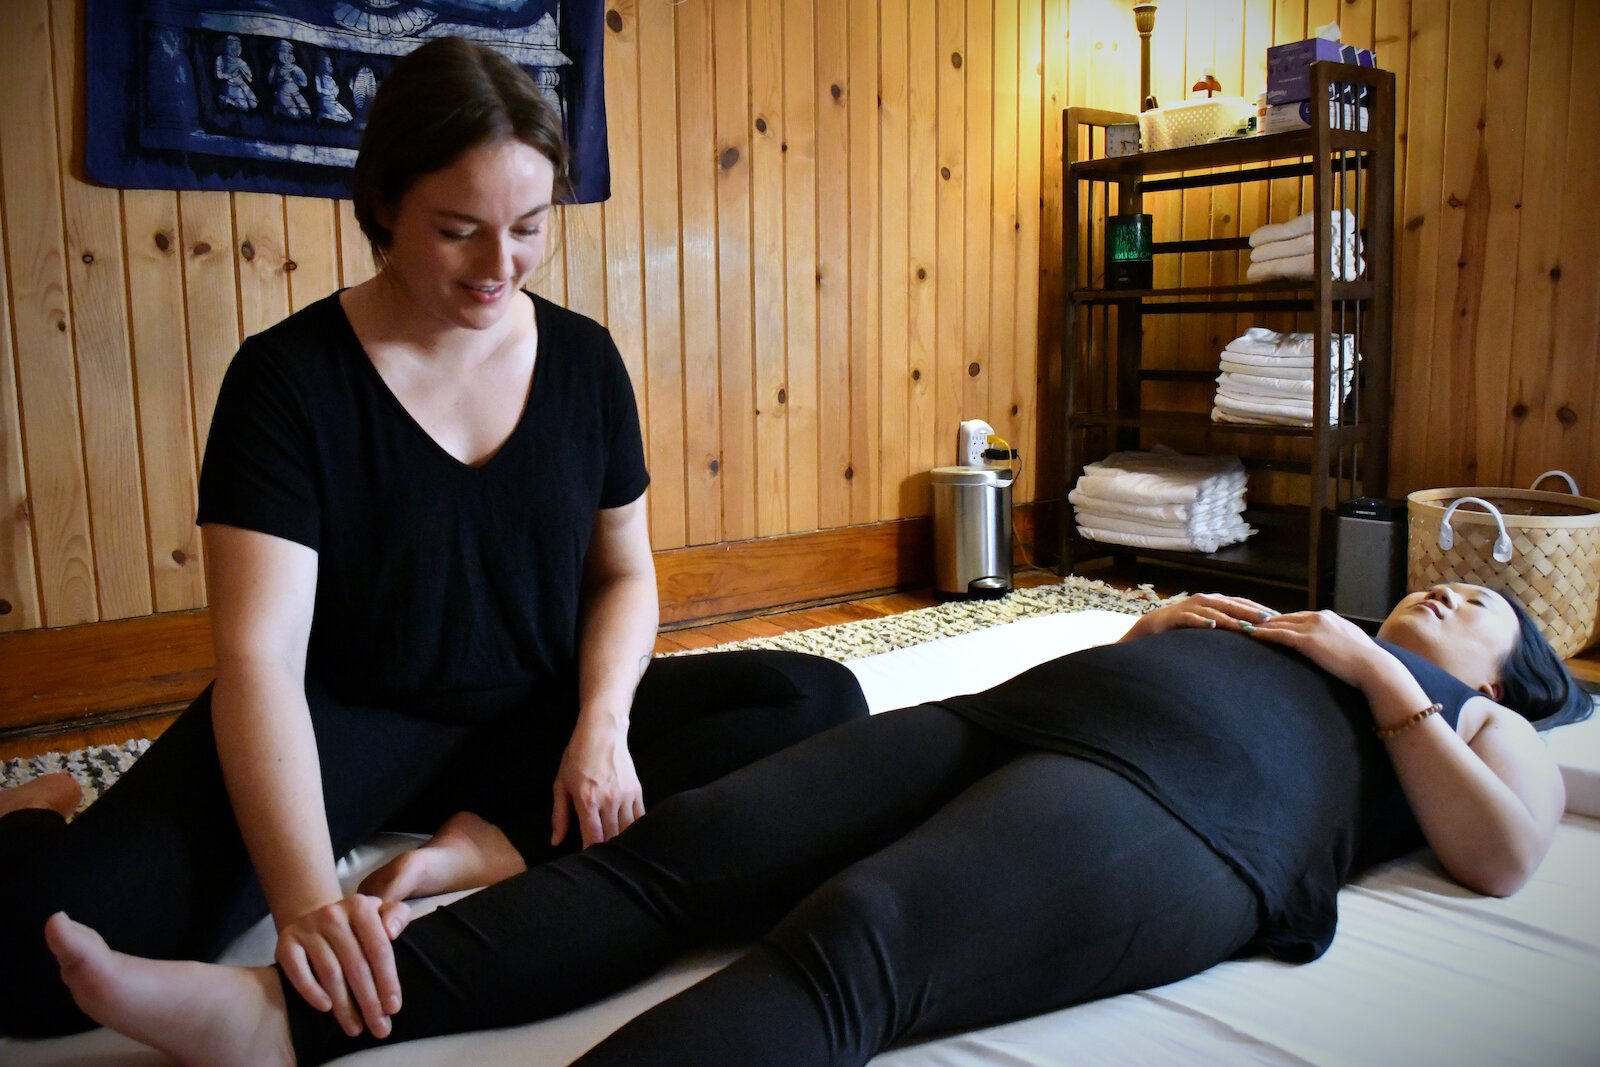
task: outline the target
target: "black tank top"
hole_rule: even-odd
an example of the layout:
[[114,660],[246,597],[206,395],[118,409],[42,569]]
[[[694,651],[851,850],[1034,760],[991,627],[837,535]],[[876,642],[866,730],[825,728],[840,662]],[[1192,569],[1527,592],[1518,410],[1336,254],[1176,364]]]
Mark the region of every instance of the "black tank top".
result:
[[[1230,631],[1179,629],[1135,641],[1092,648],[1042,664],[988,691],[939,702],[978,725],[1026,744],[1091,759],[1123,775],[1182,820],[1237,870],[1260,896],[1264,918],[1258,948],[1282,960],[1305,961],[1321,956],[1333,939],[1338,888],[1361,868],[1424,844],[1382,742],[1375,738],[1370,708],[1362,693],[1325,672],[1297,653]],[[1453,728],[1473,689],[1423,658],[1388,643],[1379,642],[1407,667]]]

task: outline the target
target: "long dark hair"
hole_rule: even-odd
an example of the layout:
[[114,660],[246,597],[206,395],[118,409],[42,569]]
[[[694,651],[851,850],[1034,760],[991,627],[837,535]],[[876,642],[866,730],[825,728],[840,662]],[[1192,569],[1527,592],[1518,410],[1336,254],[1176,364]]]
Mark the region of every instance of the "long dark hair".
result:
[[355,217],[380,263],[394,235],[377,217],[380,210],[393,208],[420,177],[447,167],[472,148],[505,140],[521,141],[548,159],[555,169],[555,198],[562,201],[569,192],[567,148],[559,114],[524,70],[501,53],[458,37],[444,37],[427,43],[400,60],[382,81],[368,117],[354,170],[352,194]]
[[1502,689],[1500,703],[1528,718],[1537,729],[1543,730],[1589,718],[1593,711],[1593,699],[1574,678],[1528,614],[1512,595],[1504,594],[1504,598],[1512,608],[1519,622],[1519,637],[1500,669],[1498,680]]

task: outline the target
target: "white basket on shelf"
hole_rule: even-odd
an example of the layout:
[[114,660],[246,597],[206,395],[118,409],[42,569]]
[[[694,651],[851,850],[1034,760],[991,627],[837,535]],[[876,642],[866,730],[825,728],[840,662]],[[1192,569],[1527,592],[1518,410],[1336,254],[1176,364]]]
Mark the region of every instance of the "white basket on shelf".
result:
[[1191,101],[1146,111],[1140,115],[1141,149],[1145,151],[1157,151],[1203,144],[1245,132],[1255,111],[1255,105],[1241,97],[1222,96]]

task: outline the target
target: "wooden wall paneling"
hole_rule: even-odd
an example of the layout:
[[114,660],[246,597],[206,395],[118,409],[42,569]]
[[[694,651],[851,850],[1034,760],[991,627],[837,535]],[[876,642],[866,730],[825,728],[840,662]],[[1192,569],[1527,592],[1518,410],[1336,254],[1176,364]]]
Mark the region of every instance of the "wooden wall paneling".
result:
[[[1561,208],[1562,230],[1558,258],[1548,274],[1555,317],[1553,345],[1558,361],[1552,384],[1555,419],[1547,419],[1547,446],[1518,480],[1525,485],[1545,469],[1562,468],[1573,474],[1582,490],[1592,496],[1600,487],[1600,432],[1596,429],[1600,408],[1600,247],[1595,239],[1594,210],[1600,202],[1600,184],[1595,163],[1594,136],[1600,125],[1600,94],[1593,85],[1593,59],[1600,46],[1600,9],[1591,3],[1578,2],[1574,14],[1565,138],[1567,183]],[[1530,114],[1530,126],[1541,129],[1559,125],[1560,105],[1551,110]],[[1536,33],[1547,33],[1547,27],[1536,23]],[[1546,488],[1559,489],[1560,483],[1553,480]]]
[[787,496],[787,442],[786,411],[778,396],[785,390],[785,298],[782,140],[785,132],[782,105],[783,50],[781,13],[774,5],[754,4],[749,8],[751,158],[753,225],[754,322],[757,534],[764,536],[788,531]]
[[[1191,86],[1203,76],[1204,67],[1216,65],[1218,29],[1216,11],[1210,4],[1197,4],[1190,0],[1185,27],[1181,82],[1178,94],[1162,100],[1173,103],[1188,99]],[[1215,319],[1206,315],[1178,315],[1178,348],[1167,365],[1189,370],[1207,367],[1221,347],[1213,347],[1212,340]],[[1221,189],[1204,187],[1182,191],[1182,235],[1183,239],[1202,239],[1212,236],[1216,199],[1223,194]],[[1184,286],[1205,286],[1217,283],[1213,275],[1213,257],[1208,253],[1185,253],[1180,256],[1180,284]],[[1170,392],[1170,406],[1184,410],[1199,410],[1204,388],[1185,383],[1175,383]],[[1209,173],[1213,168],[1202,168],[1198,173]]]
[[1060,166],[1059,158],[1052,164],[1045,158],[1046,126],[1061,124],[1061,111],[1050,112],[1045,109],[1045,20],[1042,0],[1020,0],[1018,53],[1017,192],[1018,217],[1015,303],[1016,307],[1013,378],[1013,401],[1019,408],[1019,422],[1033,428],[1032,441],[1021,446],[1033,450],[1013,491],[1013,501],[1033,499],[1038,480],[1035,474],[1046,437],[1037,430],[1041,422],[1060,418],[1058,410],[1039,408],[1040,314],[1059,315],[1058,309],[1041,309],[1040,273],[1043,237],[1040,205],[1043,192],[1043,169],[1048,165]]
[[723,539],[738,540],[755,536],[757,530],[754,365],[752,183],[752,131],[749,103],[748,11],[743,0],[714,0],[715,140],[717,159],[717,233],[718,335],[721,412],[720,468]]
[[11,306],[29,492],[44,624],[52,626],[91,621],[99,616],[77,378],[72,349],[72,318],[65,261],[60,163],[58,159],[48,6],[45,0],[28,0],[11,4],[5,51],[0,57],[0,111],[7,118],[0,126],[0,183],[6,204]]
[[336,204],[336,229],[339,253],[339,286],[352,287],[373,276],[376,271],[370,245],[361,230],[355,216],[353,202],[349,200],[338,200]]
[[939,176],[936,195],[938,228],[937,257],[930,272],[936,283],[936,358],[935,417],[936,465],[954,462],[954,444],[957,426],[963,418],[983,416],[968,414],[962,407],[967,360],[965,350],[965,262],[968,240],[965,212],[965,186],[966,72],[962,66],[965,47],[965,0],[938,0],[935,68],[937,72],[937,149]]
[[930,468],[952,461],[937,449],[944,438],[937,426],[937,266],[939,257],[937,203],[939,178],[937,112],[938,91],[936,14],[932,4],[910,0],[907,27],[908,142],[908,204],[911,283],[908,338],[908,440],[910,508],[915,513],[931,513]]
[[[1306,198],[1311,197],[1310,184],[1299,178],[1273,180],[1268,183],[1269,213],[1272,222],[1284,222],[1309,209],[1305,204]],[[1277,0],[1274,12],[1273,43],[1282,44],[1304,39],[1316,25],[1307,20],[1305,0]],[[1272,328],[1282,330],[1310,330],[1309,316],[1298,317],[1290,313],[1266,317],[1262,323]]]
[[995,43],[993,0],[967,0],[962,71],[964,76],[966,129],[964,157],[966,257],[963,288],[966,304],[963,319],[961,410],[996,427],[1002,424],[990,395],[995,355],[990,348],[990,275],[992,228],[992,161],[994,150],[994,89],[993,78]]
[[722,541],[721,512],[719,370],[718,330],[715,97],[711,13],[708,0],[696,0],[673,8],[677,20],[678,115],[682,276],[685,424],[683,441],[687,515],[686,538],[691,545]]
[[567,307],[602,323],[607,321],[604,264],[603,209],[601,204],[567,205],[557,209],[561,222],[561,246],[550,253],[563,257],[567,282]]
[[684,416],[684,358],[681,296],[678,164],[676,84],[673,5],[645,1],[637,7],[639,100],[651,102],[649,120],[645,122],[642,102],[639,129],[639,161],[644,249],[645,345],[650,418],[647,442],[651,473],[651,535],[655,548],[681,547],[687,540]]
[[75,3],[57,0],[51,6],[58,158],[63,162],[62,187],[73,345],[76,358],[100,617],[121,618],[150,613],[152,604],[144,503],[140,490],[141,456],[133,399],[133,369],[130,361],[120,196],[116,190],[87,184],[82,178],[82,44]]
[[1441,217],[1445,209],[1441,192],[1448,31],[1446,0],[1412,0],[1410,27],[1410,76],[1405,182],[1397,258],[1404,287],[1398,295],[1395,340],[1395,413],[1391,443],[1391,493],[1400,494],[1429,485],[1432,469],[1427,462],[1428,421],[1421,413],[1434,411],[1444,394],[1432,391],[1433,360],[1432,321],[1438,279],[1435,268],[1440,246]]
[[1063,319],[1059,311],[1065,298],[1063,262],[1063,223],[1065,202],[1063,113],[1068,104],[1071,67],[1068,40],[1070,26],[1067,0],[1047,0],[1044,10],[1044,72],[1039,241],[1036,364],[1034,370],[1039,406],[1053,414],[1036,422],[1035,461],[1023,472],[1020,501],[1058,497],[1064,458],[1064,441],[1061,417]]
[[881,427],[879,420],[880,375],[879,348],[880,325],[879,130],[876,101],[879,84],[879,33],[877,4],[850,4],[850,84],[856,88],[849,107],[850,155],[850,228],[855,236],[851,245],[851,479],[851,521],[858,524],[878,518],[877,487],[880,476]]
[[[602,207],[607,301],[607,325],[630,374],[647,449],[651,439],[645,339],[643,274],[644,262],[641,213],[644,181],[640,168],[639,29],[636,0],[613,0],[607,12],[616,12],[617,20],[609,20],[604,46],[606,108],[611,169],[611,196]],[[652,517],[661,507],[652,488],[650,506]]]
[[[189,343],[190,370],[197,458],[202,456],[221,379],[241,340],[234,256],[234,226],[230,194],[222,192],[187,191],[179,193],[179,211]],[[159,233],[150,238],[159,248],[164,238]]]
[[569,307],[565,258],[562,253],[564,238],[564,218],[559,210],[551,210],[543,223],[546,241],[544,253],[534,268],[522,283],[522,288],[533,292],[560,306]]
[[[1187,1],[1158,7],[1155,29],[1151,39],[1151,89],[1160,104],[1178,103],[1186,97],[1189,83],[1185,82],[1188,23]],[[1186,335],[1184,320],[1191,316],[1160,315],[1143,317],[1143,365],[1155,368],[1178,367]],[[1143,211],[1151,216],[1155,242],[1176,241],[1186,235],[1186,202],[1183,192],[1169,191],[1143,196]],[[1176,287],[1183,283],[1188,257],[1171,253],[1154,257],[1154,280],[1156,287]],[[1180,386],[1158,382],[1145,384],[1141,391],[1143,405],[1159,409],[1175,407],[1181,400]],[[1108,195],[1116,196],[1114,188]]]
[[[1218,5],[1216,17],[1212,65],[1225,94],[1254,97],[1247,84],[1245,42],[1245,2],[1232,5]],[[1214,187],[1208,237],[1238,237],[1245,232],[1241,228],[1243,193],[1240,183]],[[1208,370],[1219,367],[1221,348],[1238,335],[1243,327],[1251,324],[1235,313],[1220,313],[1209,317],[1207,343],[1202,351],[1195,353],[1193,367]],[[1237,253],[1233,252],[1210,253],[1210,276],[1214,285],[1230,285],[1244,280]],[[1210,409],[1214,395],[1214,383],[1209,382],[1192,387],[1189,393],[1197,409]],[[1240,166],[1217,169],[1239,171]]]
[[[1247,99],[1254,101],[1259,93],[1266,89],[1266,51],[1272,43],[1272,6],[1264,0],[1251,0],[1244,5],[1242,34],[1243,46],[1240,90]],[[1237,233],[1243,237],[1270,220],[1267,214],[1270,206],[1268,183],[1253,181],[1239,185],[1239,207]],[[1230,338],[1239,336],[1245,328],[1256,324],[1253,315],[1241,314],[1236,318]],[[1246,277],[1249,260],[1249,251],[1236,252],[1235,277],[1241,279]],[[1264,163],[1241,168],[1248,170],[1268,165]]]
[[994,5],[991,31],[993,56],[988,91],[992,97],[992,132],[989,181],[990,188],[988,257],[987,362],[983,371],[988,380],[987,419],[1014,448],[1024,451],[1023,464],[1032,463],[1033,441],[1024,441],[1016,379],[1017,354],[1015,345],[1019,208],[1017,201],[1018,94],[1018,5],[1016,0],[1002,0]]
[[1509,473],[1504,463],[1512,424],[1505,410],[1516,338],[1512,332],[1517,288],[1506,275],[1505,266],[1516,262],[1522,221],[1522,184],[1529,100],[1530,4],[1525,0],[1495,0],[1489,11],[1487,64],[1478,72],[1462,71],[1463,76],[1483,78],[1486,84],[1484,109],[1477,140],[1479,156],[1474,165],[1473,203],[1469,205],[1471,257],[1460,276],[1476,289],[1474,313],[1461,326],[1478,366],[1476,393],[1460,401],[1473,406],[1474,433],[1464,434],[1451,467],[1473,484],[1503,484]]
[[[0,632],[37,628],[42,622],[22,436],[15,356],[12,341],[8,271],[0,269]],[[5,260],[9,264],[6,205],[0,196],[0,252],[7,252]]]
[[913,285],[910,225],[910,94],[908,54],[909,14],[906,0],[895,0],[880,6],[878,103],[880,166],[880,289],[879,428],[881,444],[878,459],[879,514],[899,518],[914,512],[915,488],[912,480],[914,427],[909,404],[911,391],[910,334]]
[[156,612],[201,607],[206,600],[199,533],[194,524],[197,490],[197,473],[183,279],[183,247],[180,237],[177,193],[163,190],[127,190],[122,194],[128,247],[127,277],[133,363],[135,368],[143,471],[143,488],[149,533],[149,572]]
[[245,337],[253,335],[282,320],[288,314],[289,304],[286,240],[285,197],[276,194],[238,193],[234,195],[234,207],[241,329]]
[[[856,474],[851,466],[850,319],[850,226],[849,141],[851,108],[869,103],[868,96],[850,82],[847,0],[817,0],[815,11],[815,189],[817,352],[817,426],[819,488],[817,524],[825,529],[850,524],[851,482]],[[880,513],[896,513],[880,506]],[[880,111],[880,122],[889,121]],[[903,393],[900,406],[903,421]]]
[[1434,308],[1431,343],[1435,354],[1432,396],[1449,396],[1450,402],[1430,411],[1427,457],[1430,470],[1453,477],[1465,461],[1464,440],[1477,431],[1474,399],[1478,388],[1478,356],[1470,347],[1477,317],[1488,194],[1480,128],[1486,105],[1484,70],[1488,61],[1488,0],[1453,0],[1449,14],[1448,77],[1445,96],[1442,185],[1444,208],[1440,215],[1438,252],[1435,264],[1438,298]]
[[784,269],[786,280],[786,369],[784,378],[787,443],[788,530],[812,530],[818,526],[819,459],[818,420],[817,230],[818,214],[816,162],[816,41],[813,0],[787,0],[783,5],[783,140],[780,148],[783,161]]
[[339,287],[340,255],[336,201],[295,196],[284,198],[286,243],[284,269],[287,277],[290,309],[298,310],[332,293]]

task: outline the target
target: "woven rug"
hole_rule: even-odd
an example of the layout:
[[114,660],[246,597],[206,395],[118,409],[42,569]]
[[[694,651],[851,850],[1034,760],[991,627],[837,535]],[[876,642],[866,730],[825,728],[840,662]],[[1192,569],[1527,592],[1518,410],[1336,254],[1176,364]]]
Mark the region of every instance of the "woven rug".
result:
[[[1036,616],[1093,609],[1141,614],[1165,602],[1147,586],[1124,592],[1099,581],[1070,575],[1058,584],[1016,590],[992,601],[952,601],[895,615],[722,644],[711,648],[671,653],[679,656],[740,649],[772,649],[809,653],[841,661],[855,659]],[[0,788],[16,785],[42,775],[59,771],[71,772],[83,787],[85,807],[113,783],[151,744],[142,739],[111,746],[95,746],[69,752],[51,752],[0,763]]]

